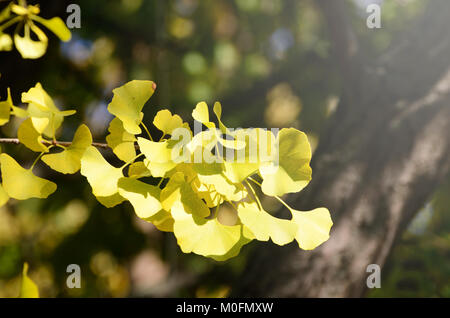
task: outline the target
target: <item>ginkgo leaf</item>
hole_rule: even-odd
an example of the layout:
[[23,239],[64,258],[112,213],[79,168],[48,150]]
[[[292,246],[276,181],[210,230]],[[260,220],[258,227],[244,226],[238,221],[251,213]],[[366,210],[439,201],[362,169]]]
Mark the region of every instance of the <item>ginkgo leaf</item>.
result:
[[3,152],[0,156],[1,171],[3,183],[3,187],[8,195],[12,198],[20,200],[25,200],[31,198],[46,198],[55,191],[57,187],[56,184],[48,180],[35,176],[31,170],[22,168],[13,158]]
[[123,123],[124,129],[131,134],[141,134],[141,129],[139,126],[142,121],[143,114],[141,112],[145,104],[153,94],[156,88],[155,83],[151,81],[137,80],[133,80],[120,87],[113,90],[114,95],[112,100],[108,107],[108,111],[120,119]]
[[19,298],[39,298],[39,291],[37,286],[28,276],[28,263],[25,262],[23,266],[22,278],[20,290],[19,294]]
[[201,102],[197,104],[192,113],[192,117],[197,121],[203,124],[209,128],[215,128],[215,125],[209,121],[209,112],[207,104],[205,102]]
[[173,160],[172,147],[173,143],[169,140],[158,142],[151,141],[141,137],[138,137],[138,143],[141,152],[145,155],[146,159],[145,158],[144,163],[151,172],[152,176],[157,177],[165,177],[168,172],[175,168],[177,164]]
[[171,135],[172,133],[175,129],[183,127],[183,121],[180,116],[176,115],[172,115],[170,111],[165,109],[165,110],[158,111],[158,112],[154,118],[153,123],[156,127],[164,133],[164,135]]
[[311,250],[328,240],[330,230],[333,224],[329,211],[325,208],[318,208],[311,211],[304,212],[291,209],[293,220],[298,226],[298,229],[295,238],[297,240],[299,247],[305,250]]
[[31,15],[31,19],[35,20],[43,25],[55,34],[61,40],[65,42],[69,41],[71,38],[71,33],[64,22],[58,17],[56,17],[49,19],[45,19],[36,15]]
[[208,186],[212,186],[215,191],[230,201],[239,201],[243,199],[247,196],[247,192],[244,186],[240,183],[234,184],[222,173],[216,174],[206,175],[198,174],[198,178],[201,183]]
[[41,132],[46,136],[50,138],[54,137],[56,131],[61,125],[65,116],[69,116],[77,112],[74,110],[60,111],[55,105],[52,99],[44,89],[40,83],[37,83],[34,87],[30,88],[29,91],[22,93],[22,102],[28,103],[27,116],[31,117],[32,122],[37,131]]
[[[220,142],[224,146],[228,148],[237,149],[241,149],[245,147],[245,142],[237,140],[230,140],[222,137],[222,134],[226,134],[229,136],[231,136],[228,129],[222,122],[220,117],[221,115],[221,105],[217,101],[214,105],[214,111],[218,119],[219,123],[220,130],[216,129],[216,125],[212,122],[209,121],[209,113],[207,104],[205,102],[201,102],[196,105],[196,108],[192,111],[192,116],[196,121],[200,122],[207,127],[209,132],[202,136],[201,134],[206,132],[202,132],[193,137],[195,138],[203,137],[208,137],[205,139],[210,139],[209,134],[213,134],[215,138],[214,142],[215,141]],[[193,141],[194,145],[199,146],[199,142]],[[205,145],[205,142],[201,143],[201,144]],[[191,147],[192,150],[192,144]]]
[[114,118],[110,123],[108,130],[110,133],[106,138],[107,143],[109,147],[113,150],[114,154],[120,159],[125,162],[132,160],[136,155],[135,143],[136,139],[134,135],[127,132],[124,128],[122,123],[120,119]]
[[128,169],[128,176],[131,177],[139,179],[140,178],[146,177],[150,177],[151,175],[151,173],[146,166],[142,161],[131,163]]
[[259,209],[257,204],[255,202],[251,203],[240,203],[237,208],[239,218],[243,224],[247,226],[254,234],[257,240],[264,241],[268,241],[269,237],[275,244],[284,245],[293,241],[297,233],[298,228],[296,224],[290,220],[280,219],[273,216],[261,209]]
[[125,201],[125,197],[124,199],[119,193],[115,193],[115,194],[108,196],[96,196],[97,201],[101,203],[103,205],[108,208],[111,208]]
[[9,197],[5,190],[4,189],[2,184],[0,184],[0,207],[6,204],[6,203],[9,199]]
[[49,151],[48,147],[43,144],[44,139],[42,137],[42,132],[37,131],[32,122],[31,118],[28,118],[19,126],[18,131],[18,138],[21,143],[31,150],[37,152],[47,152]]
[[200,217],[206,217],[210,215],[210,211],[206,204],[197,196],[190,185],[185,181],[184,176],[181,172],[177,172],[172,176],[167,184],[161,192],[160,199],[163,207],[165,211],[170,211],[173,205],[177,202],[181,202],[185,211],[188,213],[194,214]]
[[10,3],[6,5],[7,6],[3,8],[1,12],[0,10],[0,23],[1,23],[6,20],[10,18],[11,14],[11,8],[13,4],[11,1]]
[[[25,23],[24,30],[25,33],[23,37],[18,34],[20,33],[14,33],[14,42],[17,49],[21,55],[25,59],[36,59],[41,57],[45,54],[48,44],[48,39],[44,32],[34,24]],[[30,30],[33,31],[38,39],[38,41],[32,40],[30,34]]]
[[61,173],[67,174],[71,174],[75,173],[80,170],[81,164],[81,159],[85,151],[92,143],[92,137],[89,129],[86,125],[82,124],[76,131],[71,145],[65,149],[61,152],[57,153],[44,155],[41,160],[53,169]]
[[240,238],[236,244],[225,254],[223,255],[210,255],[206,256],[209,257],[217,261],[225,261],[236,256],[240,253],[242,247],[247,244],[251,242],[255,237],[251,231],[245,226],[241,226],[241,234]]
[[152,216],[148,218],[144,219],[144,220],[153,224],[158,230],[166,232],[173,232],[173,228],[174,220],[169,212],[168,212],[164,210],[160,210],[159,212]]
[[213,111],[219,123],[219,127],[222,133],[225,134],[230,134],[230,132],[226,126],[223,123],[221,119],[222,111],[222,107],[220,102],[215,102],[213,107]]
[[185,253],[194,253],[205,256],[218,256],[227,254],[241,238],[241,225],[230,226],[222,225],[216,218],[212,219],[205,219],[189,213],[185,211],[181,202],[176,202],[171,209],[171,213],[174,220],[174,234],[181,249]]
[[123,176],[122,169],[114,167],[107,162],[96,148],[92,146],[89,146],[84,153],[81,159],[81,174],[86,177],[92,189],[93,194],[97,197],[109,197],[118,193],[117,181]]
[[118,180],[118,186],[119,194],[126,199],[131,203],[134,209],[137,216],[144,219],[149,218],[153,216],[163,208],[159,200],[161,190],[158,187],[150,185],[133,178],[126,178],[124,177]]
[[262,186],[262,190],[266,195],[273,196],[280,196],[287,193],[291,193],[300,191],[308,184],[311,179],[312,171],[309,164],[311,159],[311,149],[307,137],[304,133],[293,128],[281,129],[277,137],[278,141],[278,147],[274,155],[276,157],[271,164],[261,166],[259,170],[263,179]]
[[246,143],[245,148],[237,150],[231,155],[224,160],[224,173],[231,182],[238,183],[243,181],[248,177],[257,172],[260,166],[266,164],[272,160],[273,146],[274,148],[276,141],[272,131],[260,128],[254,129],[238,129],[231,134],[238,140]]
[[6,34],[5,34],[0,31],[0,51],[11,51],[13,47],[13,41],[10,35]]
[[[6,101],[0,101],[0,126],[1,126],[9,122],[12,105],[11,97],[9,87],[7,92],[8,94]],[[0,44],[0,51],[1,49],[1,43]],[[1,42],[1,38],[0,37],[0,42]]]

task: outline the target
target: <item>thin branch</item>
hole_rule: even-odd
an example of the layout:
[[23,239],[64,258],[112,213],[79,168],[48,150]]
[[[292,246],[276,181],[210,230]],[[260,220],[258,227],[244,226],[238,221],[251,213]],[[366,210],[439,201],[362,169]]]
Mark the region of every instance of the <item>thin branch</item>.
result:
[[[42,143],[47,146],[54,145],[60,145],[66,147],[70,146],[73,142],[61,141],[43,141]],[[0,143],[13,144],[20,144],[20,142],[18,138],[0,138]],[[110,149],[110,147],[105,143],[94,142],[93,141],[92,146],[99,148],[106,149]]]

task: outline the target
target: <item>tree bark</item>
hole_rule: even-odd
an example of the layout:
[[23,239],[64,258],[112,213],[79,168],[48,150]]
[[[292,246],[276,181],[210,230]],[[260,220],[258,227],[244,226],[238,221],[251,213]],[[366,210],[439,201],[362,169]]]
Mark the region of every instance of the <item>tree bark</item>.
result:
[[366,291],[367,266],[374,263],[383,266],[395,242],[414,215],[424,204],[450,170],[450,33],[447,28],[450,17],[450,2],[446,0],[431,0],[426,12],[400,35],[395,46],[374,62],[368,60],[353,49],[348,49],[352,40],[352,48],[359,47],[342,15],[349,9],[342,6],[345,1],[319,0],[318,5],[329,25],[335,55],[345,80],[341,101],[321,139],[312,161],[313,180],[303,193],[287,198],[294,207],[306,210],[321,206],[329,207],[334,223],[329,240],[313,251],[303,251],[294,243],[284,247],[267,244],[256,248],[243,275],[235,285],[232,295],[250,297],[362,297]]

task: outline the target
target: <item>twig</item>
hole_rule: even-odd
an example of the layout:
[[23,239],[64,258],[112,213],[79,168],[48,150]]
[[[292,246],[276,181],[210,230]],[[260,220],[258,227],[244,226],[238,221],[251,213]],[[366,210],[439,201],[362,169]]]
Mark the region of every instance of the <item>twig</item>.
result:
[[[72,143],[73,142],[61,141],[42,141],[42,145],[43,144],[47,146],[54,145],[59,145],[67,147],[71,145]],[[18,138],[0,138],[0,143],[15,144],[20,144],[20,142]],[[99,148],[107,149],[111,148],[105,143],[92,142],[92,146]]]

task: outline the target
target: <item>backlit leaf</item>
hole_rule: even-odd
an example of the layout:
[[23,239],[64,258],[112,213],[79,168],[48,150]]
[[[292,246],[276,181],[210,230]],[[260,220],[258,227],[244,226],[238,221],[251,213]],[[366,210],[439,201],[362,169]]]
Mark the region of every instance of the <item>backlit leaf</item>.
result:
[[[14,42],[17,49],[21,55],[25,59],[36,59],[41,57],[45,54],[47,47],[48,43],[48,39],[44,32],[39,28],[33,24],[26,23],[24,27],[25,29],[25,34],[23,37],[18,34],[20,33],[14,33]],[[30,34],[30,30],[34,32],[38,40],[36,41],[31,38]]]
[[56,35],[57,35],[59,39],[65,42],[69,41],[71,38],[71,33],[64,22],[58,17],[56,17],[49,19],[45,19],[36,15],[31,15],[31,18],[36,21],[42,24]]
[[[273,196],[280,196],[287,193],[291,193],[301,191],[310,181],[312,172],[309,164],[311,159],[311,147],[305,134],[293,128],[288,128],[280,131],[277,137],[278,141],[278,148],[274,155],[274,161],[270,164],[260,167],[260,172],[263,179],[262,186],[262,190],[266,195]],[[279,162],[275,163],[277,159]]]
[[97,197],[109,197],[118,194],[117,182],[123,175],[122,170],[111,165],[105,160],[99,151],[94,146],[89,146],[84,153],[83,157],[81,159],[81,174],[86,177],[92,189],[93,194]]
[[276,218],[265,211],[259,209],[257,203],[242,203],[237,207],[238,211],[238,215],[242,223],[248,227],[254,234],[257,240],[264,241],[268,241],[269,237],[275,244],[284,245],[293,241],[298,229],[297,225],[293,221]]
[[71,145],[65,149],[61,152],[57,153],[44,155],[41,160],[43,161],[54,170],[66,174],[71,174],[75,173],[80,170],[81,164],[81,159],[85,151],[92,143],[92,137],[88,127],[86,125],[82,124],[76,131]]
[[3,152],[0,156],[1,171],[3,183],[3,187],[8,195],[13,198],[20,200],[25,200],[31,198],[46,198],[55,191],[57,187],[55,183],[39,177],[35,176],[30,169],[23,169],[13,158]]
[[106,138],[107,143],[109,147],[111,147],[115,155],[120,159],[125,162],[132,160],[136,155],[135,143],[136,139],[134,135],[127,132],[124,128],[122,123],[120,119],[114,118],[110,123],[108,130],[110,133]]
[[135,212],[137,216],[144,219],[149,218],[153,216],[163,208],[159,200],[161,190],[155,186],[149,185],[136,179],[130,178],[120,178],[118,184],[119,194],[130,202],[134,208]]
[[38,131],[33,124],[31,118],[28,118],[19,126],[18,131],[18,138],[21,143],[31,150],[38,152],[49,152],[48,147],[43,144],[44,139],[42,137],[42,131]]
[[239,241],[241,237],[241,225],[229,226],[223,225],[216,219],[205,219],[186,212],[180,202],[176,202],[172,208],[171,213],[174,219],[174,233],[178,244],[184,253],[194,253],[205,256],[219,256],[227,254]]
[[303,212],[304,211],[291,210],[293,217],[293,221],[299,226],[295,237],[299,245],[299,247],[305,250],[311,250],[328,240],[330,230],[333,224],[329,211],[325,208],[318,208],[311,211]]
[[24,263],[23,268],[22,276],[22,280],[20,289],[19,298],[39,298],[39,291],[37,286],[28,276],[28,263]]
[[112,100],[108,107],[108,111],[120,119],[123,123],[124,129],[131,134],[141,134],[141,129],[139,126],[142,120],[143,115],[142,110],[145,104],[153,94],[156,87],[153,81],[133,80],[120,87],[113,90],[114,95]]

